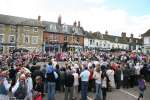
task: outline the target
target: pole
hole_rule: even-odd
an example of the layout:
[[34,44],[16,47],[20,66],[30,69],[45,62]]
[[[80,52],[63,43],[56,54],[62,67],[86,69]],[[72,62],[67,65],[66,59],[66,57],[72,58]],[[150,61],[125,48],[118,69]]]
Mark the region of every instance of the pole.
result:
[[16,23],[16,30],[15,43],[15,49],[17,49],[17,45],[18,35],[18,25]]

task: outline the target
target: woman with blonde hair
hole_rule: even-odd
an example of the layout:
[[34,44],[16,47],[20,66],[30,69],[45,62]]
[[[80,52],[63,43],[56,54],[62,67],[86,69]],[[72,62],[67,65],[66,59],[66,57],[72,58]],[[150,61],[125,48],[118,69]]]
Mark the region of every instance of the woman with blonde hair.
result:
[[93,77],[95,80],[96,93],[96,97],[95,100],[102,100],[102,96],[101,83],[101,76],[102,72],[100,68],[100,65],[96,65],[96,68],[94,72]]

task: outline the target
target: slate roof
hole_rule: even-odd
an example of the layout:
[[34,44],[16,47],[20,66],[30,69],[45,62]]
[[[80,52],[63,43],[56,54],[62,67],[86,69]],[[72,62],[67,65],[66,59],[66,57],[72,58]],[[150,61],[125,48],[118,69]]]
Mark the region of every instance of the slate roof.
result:
[[[85,34],[86,32],[85,37],[87,37],[93,39],[97,39],[110,41],[112,43],[116,43],[129,44],[129,41],[131,37],[123,37],[110,35],[106,34],[96,33],[87,32],[86,30]],[[137,44],[142,45],[143,41],[142,43],[143,40],[138,38],[133,38],[132,42],[133,40],[133,43]]]
[[142,36],[146,37],[144,36],[150,36],[150,29],[146,31]]
[[42,23],[35,19],[32,19],[20,17],[13,16],[0,14],[0,24],[4,24],[13,25],[21,25],[34,26],[38,26],[36,27],[41,26],[42,26]]
[[84,33],[85,37],[93,39],[98,39],[103,40],[103,34],[102,34],[99,32],[93,32],[95,33],[85,31],[85,35]]
[[58,23],[54,22],[42,21],[44,22],[42,22],[45,27],[45,31],[48,32],[62,33],[76,35],[84,35],[84,29],[81,27],[79,27],[81,28],[70,25],[66,25],[66,24],[59,25]]

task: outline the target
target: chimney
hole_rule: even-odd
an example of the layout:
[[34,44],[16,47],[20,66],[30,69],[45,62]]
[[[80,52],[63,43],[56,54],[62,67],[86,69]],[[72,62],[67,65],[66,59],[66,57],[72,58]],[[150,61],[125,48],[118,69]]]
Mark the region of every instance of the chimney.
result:
[[76,20],[73,25],[74,26],[76,27],[77,25]]
[[108,35],[108,31],[106,29],[105,34],[106,35]]
[[80,21],[78,21],[78,26],[80,29]]
[[38,16],[38,21],[41,21],[41,16]]
[[125,38],[126,36],[126,32],[122,32],[121,35],[121,37]]
[[135,37],[133,36],[135,35],[131,34],[131,38]]
[[61,15],[59,15],[58,20],[58,24],[61,25]]

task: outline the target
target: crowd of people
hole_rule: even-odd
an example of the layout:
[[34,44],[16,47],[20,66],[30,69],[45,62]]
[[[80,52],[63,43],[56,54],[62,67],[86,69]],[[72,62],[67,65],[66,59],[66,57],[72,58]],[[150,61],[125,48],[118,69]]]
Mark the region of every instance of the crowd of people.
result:
[[[145,88],[145,80],[150,82],[150,72],[149,57],[140,52],[101,52],[97,52],[85,51],[87,52],[73,53],[57,54],[50,56],[47,54],[32,52],[34,53],[27,53],[19,52],[10,54],[6,54],[0,55],[0,100],[10,100],[10,97],[13,97],[18,100],[42,100],[43,97],[46,96],[46,100],[55,100],[55,94],[60,92],[64,92],[64,100],[76,100],[80,99],[83,100],[87,100],[88,91],[95,93],[95,100],[107,100],[107,92],[115,91],[113,89],[128,88],[132,88],[135,86],[139,86],[140,91],[139,100],[144,97],[143,96]],[[64,58],[58,61],[59,57]],[[38,64],[39,61],[45,64]]]

